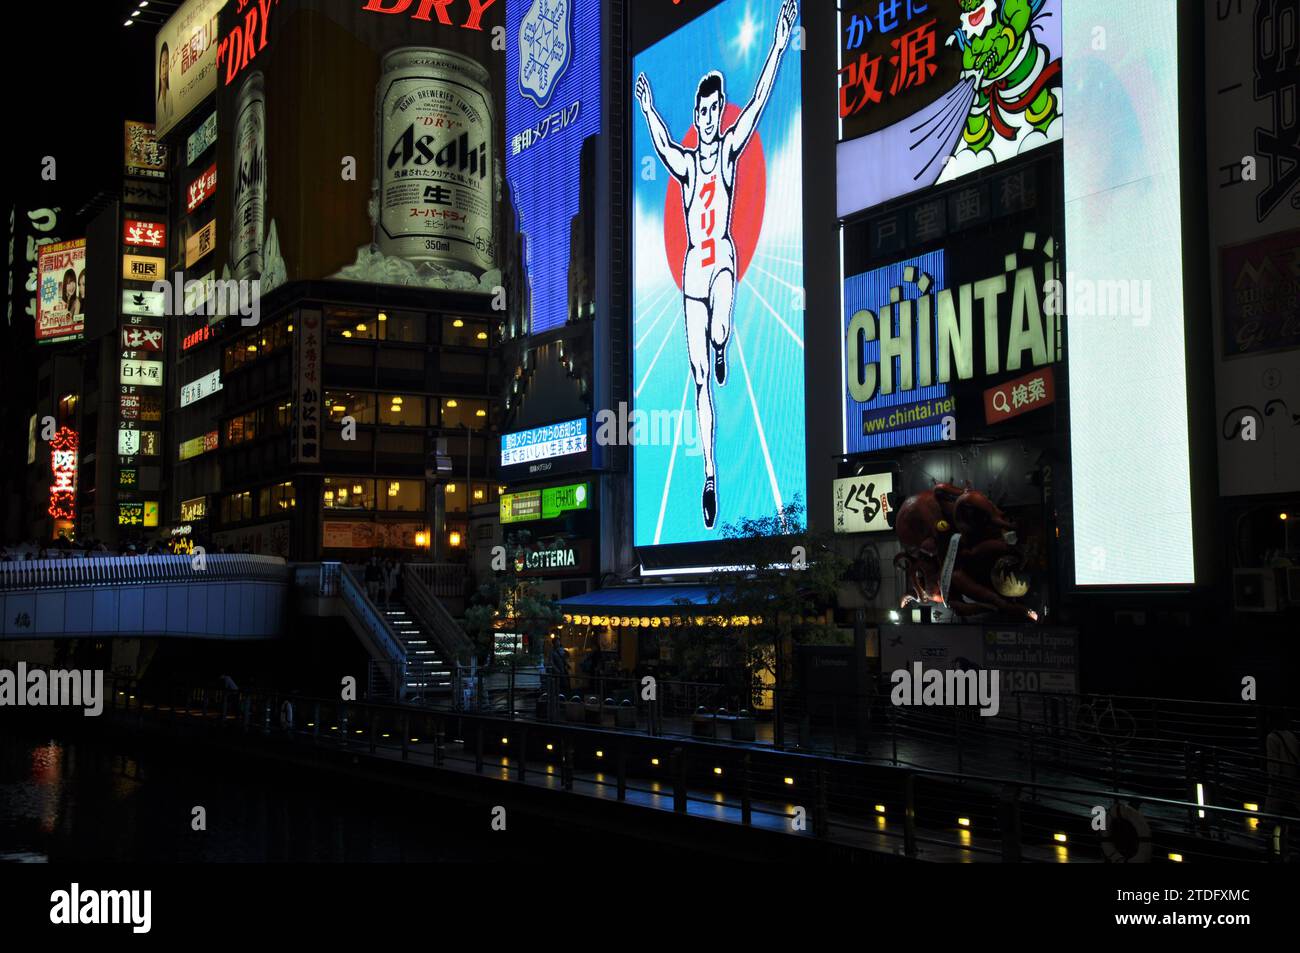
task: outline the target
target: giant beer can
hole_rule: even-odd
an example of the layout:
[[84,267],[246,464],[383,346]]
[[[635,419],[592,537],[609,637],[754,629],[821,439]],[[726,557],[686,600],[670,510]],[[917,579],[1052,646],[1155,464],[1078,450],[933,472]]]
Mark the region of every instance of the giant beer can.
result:
[[375,241],[382,254],[418,262],[428,261],[480,274],[496,265],[494,206],[495,111],[489,88],[490,75],[482,65],[460,54],[435,48],[401,47],[384,55],[377,93],[378,204]]
[[263,273],[263,247],[265,239],[266,195],[266,112],[264,79],[262,72],[253,72],[244,81],[237,95],[234,142],[236,179],[233,204],[233,222],[231,242],[231,269],[235,280],[255,280]]

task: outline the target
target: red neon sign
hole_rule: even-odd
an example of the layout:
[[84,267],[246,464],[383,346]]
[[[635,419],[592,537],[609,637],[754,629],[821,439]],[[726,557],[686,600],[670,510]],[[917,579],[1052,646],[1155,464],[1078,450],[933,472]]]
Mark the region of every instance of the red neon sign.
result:
[[49,515],[55,519],[76,520],[76,481],[78,450],[78,433],[64,426],[51,438],[51,468],[53,479],[50,489]]
[[182,344],[182,350],[187,351],[201,343],[210,339],[216,335],[211,327],[205,325],[195,331],[184,337]]

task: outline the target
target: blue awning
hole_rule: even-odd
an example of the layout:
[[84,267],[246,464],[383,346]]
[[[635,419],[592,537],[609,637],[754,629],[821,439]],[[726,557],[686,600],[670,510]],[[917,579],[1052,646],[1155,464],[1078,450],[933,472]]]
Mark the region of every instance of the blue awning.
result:
[[693,606],[706,607],[717,602],[717,590],[704,586],[624,586],[606,588],[559,600],[556,604],[566,610],[635,609],[657,610],[688,609]]

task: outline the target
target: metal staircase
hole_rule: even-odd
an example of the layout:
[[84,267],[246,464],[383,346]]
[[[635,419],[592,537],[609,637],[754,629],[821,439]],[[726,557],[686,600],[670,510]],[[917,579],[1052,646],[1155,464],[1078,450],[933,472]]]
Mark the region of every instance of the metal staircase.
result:
[[402,694],[408,701],[416,701],[433,696],[450,694],[452,687],[452,675],[451,666],[436,641],[414,613],[409,610],[402,600],[395,597],[389,606],[381,609],[386,621],[404,648],[406,655],[405,680]]

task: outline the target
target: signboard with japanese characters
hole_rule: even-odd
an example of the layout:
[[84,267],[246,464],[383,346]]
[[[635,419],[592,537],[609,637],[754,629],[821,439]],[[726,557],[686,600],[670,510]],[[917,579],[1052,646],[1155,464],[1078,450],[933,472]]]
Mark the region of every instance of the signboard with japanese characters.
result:
[[122,347],[124,351],[136,351],[161,352],[163,348],[163,329],[133,326],[121,328]]
[[321,373],[322,349],[322,320],[319,312],[303,312],[300,319],[300,327],[294,337],[296,342],[297,390],[294,459],[300,463],[316,463],[320,462],[322,383]]
[[214,430],[207,433],[180,443],[178,449],[178,459],[182,462],[215,450],[219,447],[219,432]]
[[543,0],[506,0],[506,147],[505,170],[528,255],[525,279],[532,313],[524,317],[525,325],[535,333],[563,325],[581,302],[572,300],[570,222],[579,214],[584,179],[581,169],[582,150],[588,138],[600,133],[602,118],[602,16],[600,0],[554,3]]
[[880,532],[889,530],[888,516],[890,512],[889,496],[893,491],[893,473],[885,472],[857,476],[833,481],[833,495],[834,533]]
[[145,221],[127,218],[124,222],[123,229],[123,243],[128,246],[158,249],[164,249],[166,245],[167,228],[165,223]]
[[841,16],[839,94],[842,141],[838,148],[839,214],[844,217],[904,195],[965,176],[1061,139],[1064,131],[1062,102],[1063,0],[1027,0],[1013,4],[991,0],[858,0],[846,4]]
[[[969,438],[981,428],[1049,407],[1056,392],[1049,366],[1062,359],[1064,314],[1096,314],[1096,305],[1081,294],[1066,304],[1069,287],[1059,276],[1059,246],[1049,232],[995,225],[970,230],[973,238],[955,240],[948,246],[854,273],[855,261],[867,254],[858,242],[846,243],[843,354],[845,378],[844,450],[853,454]],[[1026,418],[1020,423],[1037,426],[1051,421]]]
[[1034,372],[1006,382],[984,392],[985,421],[990,425],[1002,422],[1050,405],[1055,401],[1055,388],[1054,377],[1051,367],[1044,367]]
[[120,384],[134,386],[161,387],[163,382],[163,362],[159,360],[143,360],[123,359],[120,363]]
[[125,178],[122,184],[122,200],[124,206],[136,208],[165,209],[168,205],[166,183],[159,181]]
[[191,267],[215,249],[216,239],[216,221],[214,220],[189,237],[186,243],[185,259],[187,268]]
[[165,293],[160,291],[132,290],[123,290],[121,309],[123,315],[160,318],[165,315],[167,303]]
[[162,410],[161,399],[158,395],[142,394],[138,393],[134,387],[124,387],[123,390],[129,392],[120,394],[120,419],[125,422],[139,421],[153,423],[161,422]]
[[122,457],[151,456],[157,456],[160,451],[160,434],[156,431],[140,430],[127,427],[120,427],[118,433],[118,455]]
[[165,178],[167,173],[167,150],[165,145],[159,142],[153,124],[128,121],[125,124],[125,170],[127,175],[148,178]]
[[555,518],[571,511],[584,510],[589,507],[589,485],[585,483],[560,486],[501,495],[499,511],[501,524],[505,524]]
[[35,328],[35,338],[38,343],[51,343],[84,337],[86,294],[86,239],[44,245],[38,252],[38,309]]
[[201,205],[215,194],[217,177],[217,165],[214,163],[191,182],[187,190],[186,207],[187,214],[192,213]]
[[77,432],[67,427],[58,430],[50,440],[52,481],[50,487],[48,513],[55,520],[72,520],[76,518],[78,454],[79,439]]
[[219,369],[183,385],[180,392],[180,406],[185,407],[216,393],[222,389],[221,373]]
[[159,524],[159,505],[157,501],[143,501],[137,502],[119,503],[118,525],[122,527],[145,528],[156,528]]
[[591,455],[588,421],[585,417],[502,435],[499,474],[504,478],[543,477],[558,473],[579,471],[589,467]]
[[217,141],[217,130],[218,114],[214,111],[187,140],[187,165],[191,165],[210,147]]
[[151,283],[163,280],[166,267],[165,259],[160,257],[152,257],[129,255],[124,255],[122,277],[127,280]]

